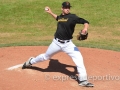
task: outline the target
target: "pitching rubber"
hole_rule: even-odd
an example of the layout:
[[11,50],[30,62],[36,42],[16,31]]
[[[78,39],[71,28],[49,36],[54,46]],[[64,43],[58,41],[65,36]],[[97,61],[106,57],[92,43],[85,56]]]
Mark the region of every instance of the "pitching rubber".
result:
[[7,68],[7,70],[14,70],[18,68],[22,68],[23,64],[20,64]]

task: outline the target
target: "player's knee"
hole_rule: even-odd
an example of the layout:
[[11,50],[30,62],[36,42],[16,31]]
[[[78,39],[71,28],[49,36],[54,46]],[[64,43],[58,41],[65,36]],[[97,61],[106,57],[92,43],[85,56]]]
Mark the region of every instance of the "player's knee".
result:
[[44,60],[48,60],[52,57],[46,54],[43,54],[43,55]]

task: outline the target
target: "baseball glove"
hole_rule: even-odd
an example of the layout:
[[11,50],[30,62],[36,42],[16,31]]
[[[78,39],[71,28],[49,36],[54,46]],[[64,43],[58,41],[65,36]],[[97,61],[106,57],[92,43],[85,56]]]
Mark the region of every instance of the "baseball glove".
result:
[[77,40],[81,40],[79,41],[83,40],[86,40],[88,36],[88,32],[87,32],[83,34],[82,31],[82,29],[80,33],[79,31],[79,34],[77,36]]

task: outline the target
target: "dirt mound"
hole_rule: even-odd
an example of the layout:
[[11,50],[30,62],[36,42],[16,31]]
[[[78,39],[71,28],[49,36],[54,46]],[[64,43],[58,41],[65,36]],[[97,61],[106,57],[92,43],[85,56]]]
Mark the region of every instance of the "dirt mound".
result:
[[[45,52],[47,48],[47,46],[22,46],[18,47],[10,47],[0,48],[0,62],[1,60],[0,69],[0,90],[48,90],[54,90],[52,89],[59,90],[107,90],[105,89],[112,90],[119,90],[120,86],[120,52],[118,52],[107,50],[96,49],[79,47],[79,49],[82,54],[84,58],[84,63],[88,74],[88,78],[90,82],[94,83],[95,87],[93,88],[89,88],[78,86],[78,82],[76,81],[76,77],[75,77],[77,73],[75,65],[70,57],[65,54],[66,53],[61,52],[53,56],[51,60],[49,60],[39,63],[35,64],[32,68],[22,70],[20,66],[30,57],[32,56],[36,56],[40,54]],[[20,67],[18,68],[14,68],[13,70],[13,67]]]

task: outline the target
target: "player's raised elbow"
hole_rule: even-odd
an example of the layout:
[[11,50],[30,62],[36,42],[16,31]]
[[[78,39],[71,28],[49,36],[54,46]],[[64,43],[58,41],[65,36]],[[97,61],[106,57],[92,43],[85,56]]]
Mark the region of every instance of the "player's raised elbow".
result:
[[89,24],[89,21],[86,20],[84,23],[85,24]]

